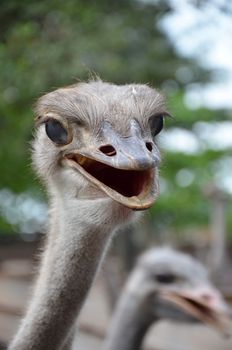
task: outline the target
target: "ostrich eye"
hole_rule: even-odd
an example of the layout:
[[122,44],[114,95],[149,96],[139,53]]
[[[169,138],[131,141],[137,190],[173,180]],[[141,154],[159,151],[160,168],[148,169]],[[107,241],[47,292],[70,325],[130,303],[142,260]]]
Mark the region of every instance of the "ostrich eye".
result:
[[159,116],[155,116],[150,119],[150,122],[151,132],[153,136],[154,137],[160,133],[163,128],[164,124],[164,116],[162,115],[157,115]]
[[155,277],[158,282],[164,284],[170,284],[175,282],[176,278],[174,274],[170,273],[158,273]]
[[55,143],[59,145],[64,145],[68,143],[68,134],[67,130],[63,127],[61,123],[55,119],[49,119],[45,124],[45,129],[48,137]]

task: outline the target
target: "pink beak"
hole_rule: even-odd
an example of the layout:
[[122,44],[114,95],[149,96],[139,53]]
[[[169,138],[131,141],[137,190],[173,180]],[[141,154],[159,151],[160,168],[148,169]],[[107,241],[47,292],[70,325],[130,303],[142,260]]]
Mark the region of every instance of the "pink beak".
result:
[[202,285],[197,288],[191,289],[186,289],[182,291],[179,290],[175,291],[165,291],[161,293],[161,297],[166,300],[177,305],[178,306],[190,315],[202,322],[216,328],[228,336],[229,330],[229,326],[230,320],[229,318],[230,310],[219,291],[216,290],[213,286],[209,285]]

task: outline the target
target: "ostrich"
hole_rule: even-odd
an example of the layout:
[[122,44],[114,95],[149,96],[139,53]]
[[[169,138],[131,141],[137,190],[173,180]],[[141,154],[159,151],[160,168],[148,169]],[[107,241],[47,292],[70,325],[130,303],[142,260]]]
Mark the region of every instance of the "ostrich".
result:
[[192,322],[197,320],[218,328],[223,331],[227,329],[228,313],[228,309],[220,294],[212,285],[209,280],[206,269],[195,259],[183,253],[178,252],[168,248],[154,248],[144,253],[138,261],[128,280],[120,298],[114,314],[110,328],[105,340],[103,350],[137,350],[141,347],[144,336],[151,325],[155,322],[163,318],[188,322]]
[[41,97],[36,106],[36,122],[37,130],[33,148],[33,162],[38,175],[45,182],[50,200],[50,216],[49,231],[40,267],[39,275],[29,307],[13,340],[9,346],[8,350],[50,350],[61,349],[68,339],[70,329],[83,304],[114,232],[119,226],[135,220],[136,215],[135,210],[143,210],[150,207],[158,196],[158,166],[160,162],[160,155],[154,138],[163,128],[163,119],[167,112],[163,96],[154,89],[146,85],[134,84],[118,86],[98,80],[58,89]]

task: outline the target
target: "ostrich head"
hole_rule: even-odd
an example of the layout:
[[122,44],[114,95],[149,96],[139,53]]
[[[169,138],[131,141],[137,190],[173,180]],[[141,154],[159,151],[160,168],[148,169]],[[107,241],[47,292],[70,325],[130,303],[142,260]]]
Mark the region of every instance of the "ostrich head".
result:
[[99,81],[93,81],[88,83],[81,83],[56,90],[41,97],[36,105],[36,121],[38,128],[34,146],[33,162],[40,176],[48,182],[58,181],[60,188],[65,187],[80,198],[109,197],[129,208],[138,210],[150,207],[154,202],[158,194],[157,170],[160,160],[160,155],[154,138],[161,130],[163,126],[163,118],[167,113],[162,95],[155,90],[145,85],[134,84],[119,86]]
[[127,287],[129,292],[138,300],[140,300],[142,310],[141,314],[147,315],[143,317],[150,318],[150,322],[163,318],[189,322],[194,321],[199,321],[215,327],[223,331],[227,331],[229,310],[220,293],[210,282],[206,269],[195,259],[183,253],[178,252],[168,248],[160,248],[156,249],[152,249],[143,254],[139,260],[130,279]]

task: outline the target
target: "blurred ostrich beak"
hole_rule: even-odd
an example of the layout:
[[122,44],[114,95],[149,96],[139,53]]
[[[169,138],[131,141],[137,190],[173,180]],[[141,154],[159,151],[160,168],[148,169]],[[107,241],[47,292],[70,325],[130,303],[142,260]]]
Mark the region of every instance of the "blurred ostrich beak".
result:
[[227,336],[231,334],[231,311],[228,305],[226,304],[221,295],[214,287],[210,286],[199,286],[198,288],[193,290],[175,291],[167,291],[161,292],[161,298],[170,302],[181,308],[185,312],[195,319],[199,321],[215,328],[225,335]]

